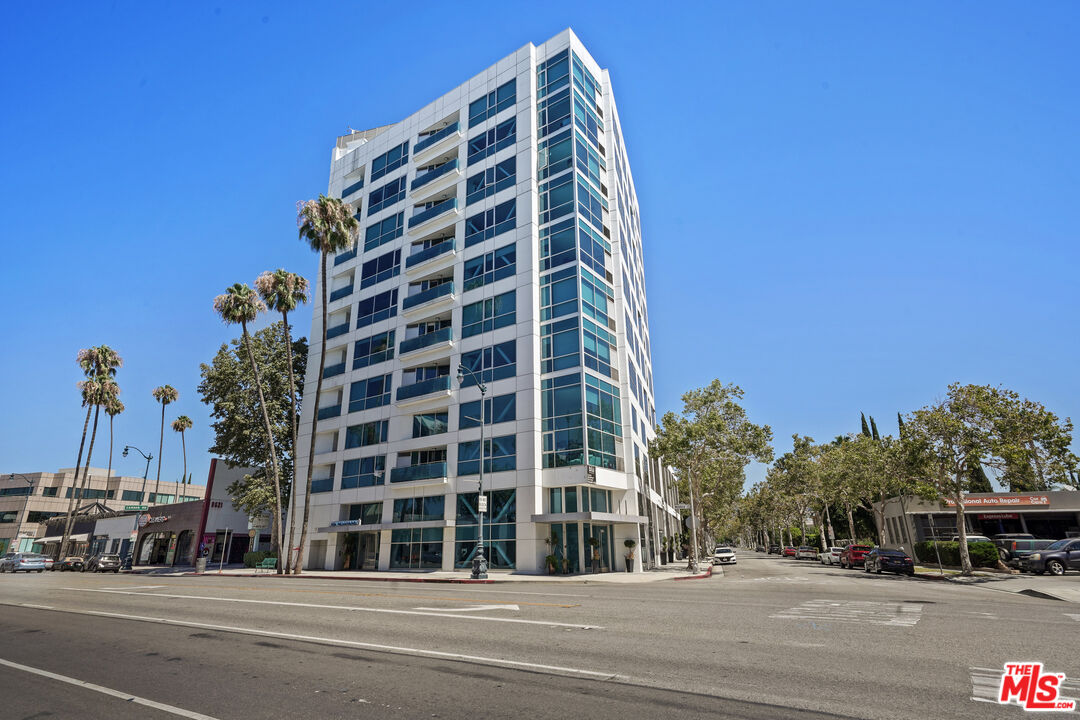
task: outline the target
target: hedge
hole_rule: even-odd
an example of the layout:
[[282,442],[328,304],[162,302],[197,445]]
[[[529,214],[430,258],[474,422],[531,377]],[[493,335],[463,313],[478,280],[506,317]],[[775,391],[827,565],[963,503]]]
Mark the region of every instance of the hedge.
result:
[[[923,541],[915,543],[915,553],[920,562],[924,564],[936,564],[940,552],[940,560],[943,565],[960,567],[961,563],[959,542],[951,541],[936,541],[938,553],[935,553],[935,541]],[[970,561],[974,567],[995,567],[999,560],[997,547],[993,543],[987,542],[975,542],[968,545]]]
[[252,568],[259,564],[264,559],[268,557],[277,558],[276,553],[269,551],[258,551],[254,552],[249,552],[245,553],[243,559],[245,567]]

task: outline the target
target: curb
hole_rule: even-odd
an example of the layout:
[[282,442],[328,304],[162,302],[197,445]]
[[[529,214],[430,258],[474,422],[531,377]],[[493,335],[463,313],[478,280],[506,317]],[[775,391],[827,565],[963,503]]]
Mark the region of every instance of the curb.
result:
[[676,581],[689,580],[704,579],[712,577],[713,573],[713,566],[710,565],[708,569],[703,573],[695,575],[681,576],[672,579]]
[[439,577],[431,578],[420,577],[412,578],[390,577],[361,577],[303,573],[299,575],[279,575],[275,573],[256,574],[252,573],[223,573],[209,572],[201,574],[192,572],[187,572],[174,575],[184,577],[214,577],[227,578],[234,577],[290,579],[296,580],[311,579],[388,582],[457,584],[494,584],[496,579],[446,578]]

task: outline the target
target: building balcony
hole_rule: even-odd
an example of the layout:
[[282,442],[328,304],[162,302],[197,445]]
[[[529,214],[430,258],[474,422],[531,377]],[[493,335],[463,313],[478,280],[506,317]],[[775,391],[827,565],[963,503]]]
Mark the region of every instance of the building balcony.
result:
[[337,255],[334,259],[333,264],[337,266],[355,258],[357,254],[357,249],[354,247],[353,249]]
[[327,339],[338,337],[349,332],[350,326],[349,321],[327,329]]
[[433,227],[438,223],[450,219],[456,220],[459,215],[457,197],[451,197],[413,215],[408,219],[408,228],[410,232],[417,231],[426,227]]
[[319,420],[323,420],[335,417],[339,417],[341,414],[342,406],[340,403],[336,405],[318,409],[317,416]]
[[453,182],[457,182],[462,176],[459,166],[459,162],[456,158],[434,169],[417,176],[410,184],[410,194],[416,193],[416,191],[422,188],[429,192],[434,192],[440,188],[449,186]]
[[349,286],[332,291],[329,296],[329,301],[332,302],[349,296],[353,293],[354,285],[350,284]]
[[360,190],[364,187],[364,180],[361,178],[360,180],[347,186],[342,191],[341,198],[346,201],[348,197]]
[[437,462],[409,466],[392,468],[390,478],[391,483],[406,482],[419,480],[440,479],[447,477],[447,462]]
[[422,308],[427,309],[434,307],[436,303],[440,305],[452,303],[454,296],[454,282],[446,282],[434,287],[404,298],[402,302],[402,314],[410,314]]
[[443,129],[419,139],[413,146],[413,155],[414,161],[437,150],[441,150],[451,147],[463,138],[459,122],[455,122]]
[[402,341],[399,346],[399,356],[403,356],[410,353],[415,353],[424,350],[429,350],[439,348],[449,348],[452,344],[452,327],[447,327],[442,329]]
[[324,366],[323,377],[325,379],[345,373],[346,365],[345,361],[334,365]]
[[451,390],[451,377],[447,375],[403,386],[398,387],[396,391],[396,400],[400,403],[407,401],[411,404],[417,401],[426,401],[431,396],[449,397]]
[[437,261],[451,260],[451,265],[456,257],[456,238],[451,237],[442,242],[408,256],[405,261],[406,274],[415,274],[430,266],[434,267]]

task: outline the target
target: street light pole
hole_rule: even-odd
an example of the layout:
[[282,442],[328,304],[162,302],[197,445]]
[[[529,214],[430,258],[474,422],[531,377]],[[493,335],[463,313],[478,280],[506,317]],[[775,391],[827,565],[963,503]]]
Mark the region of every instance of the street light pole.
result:
[[[145,467],[142,487],[140,493],[140,502],[145,501],[146,497],[145,493],[148,473],[149,465],[153,457],[152,453],[148,455],[135,446],[126,445],[122,453],[122,457],[128,457],[129,450],[133,449],[146,459],[146,467]],[[146,501],[148,506],[150,504]]]
[[[10,473],[10,478],[13,483],[16,476],[21,477],[28,485],[28,489],[24,500],[23,517],[22,521],[17,520],[15,530],[15,535],[14,539],[17,545],[19,540],[19,533],[21,526],[28,518],[28,506],[30,497],[33,492],[33,481],[29,478],[19,473]],[[21,551],[16,546],[15,551],[17,552]]]
[[459,364],[457,376],[460,385],[466,373],[476,382],[481,394],[479,472],[479,483],[477,503],[478,513],[478,537],[477,550],[473,560],[471,579],[487,579],[488,564],[484,555],[484,518],[486,507],[486,498],[483,493],[483,479],[485,450],[484,445],[484,427],[486,423],[486,406],[485,397],[487,388],[473,372]]

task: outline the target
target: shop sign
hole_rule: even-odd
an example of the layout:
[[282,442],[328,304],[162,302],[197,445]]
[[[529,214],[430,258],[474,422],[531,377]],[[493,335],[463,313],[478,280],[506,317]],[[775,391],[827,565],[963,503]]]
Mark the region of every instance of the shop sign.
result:
[[147,510],[149,506],[145,505],[126,505],[123,507],[124,511],[143,511]]
[[[1003,495],[1005,496],[982,497],[964,497],[964,507],[998,507],[1021,506],[1045,506],[1050,504],[1049,499],[1046,495]],[[955,507],[956,502],[949,498],[944,498],[944,503],[950,507]]]
[[332,521],[329,525],[333,527],[336,526],[346,526],[359,525],[361,524],[360,520],[339,520],[337,521]]
[[152,517],[148,514],[141,514],[138,518],[138,526],[141,528],[146,526],[150,521]]
[[1014,520],[1019,519],[1019,515],[1016,513],[979,513],[976,517],[980,520]]

